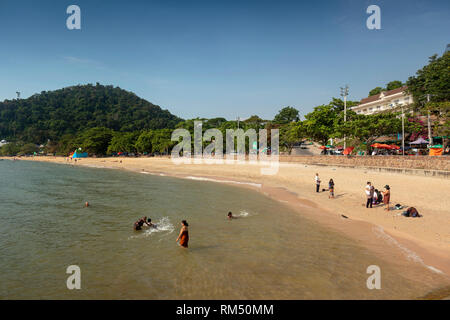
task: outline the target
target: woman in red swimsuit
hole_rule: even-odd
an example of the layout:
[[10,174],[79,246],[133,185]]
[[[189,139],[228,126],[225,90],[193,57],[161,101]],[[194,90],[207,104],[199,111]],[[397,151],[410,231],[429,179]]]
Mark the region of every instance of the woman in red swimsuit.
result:
[[186,220],[184,220],[180,223],[182,224],[182,229],[181,227],[180,233],[176,241],[177,243],[179,240],[179,245],[184,248],[188,248],[189,235],[188,232],[188,224]]

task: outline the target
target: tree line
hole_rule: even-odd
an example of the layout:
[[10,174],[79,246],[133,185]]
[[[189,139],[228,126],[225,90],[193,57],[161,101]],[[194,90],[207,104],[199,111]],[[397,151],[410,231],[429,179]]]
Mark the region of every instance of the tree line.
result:
[[[221,117],[210,119],[200,118],[183,120],[138,97],[133,94],[111,86],[101,86],[100,84],[67,88],[50,93],[44,93],[28,100],[13,101],[23,108],[31,108],[29,118],[23,122],[11,122],[0,121],[0,132],[12,132],[11,123],[22,123],[21,138],[0,148],[0,155],[31,154],[39,151],[38,143],[44,141],[46,153],[66,155],[79,148],[91,154],[102,155],[109,155],[121,152],[147,154],[157,153],[166,155],[177,142],[171,140],[171,134],[176,127],[186,129],[194,136],[194,121],[202,121],[202,131],[217,127],[225,137],[226,129],[254,129],[258,133],[259,129],[267,129],[270,137],[270,129],[280,129],[280,149],[290,153],[293,147],[308,139],[326,145],[331,138],[342,139],[345,135],[349,144],[361,149],[369,150],[372,143],[382,136],[402,133],[402,121],[399,113],[387,112],[370,115],[357,114],[349,108],[358,104],[358,101],[347,101],[347,121],[344,123],[344,101],[335,97],[327,104],[317,106],[301,120],[299,110],[290,106],[282,108],[272,120],[265,120],[256,115],[240,122],[227,120]],[[420,119],[421,115],[433,114],[437,119],[433,125],[433,134],[449,136],[450,84],[450,51],[441,57],[431,56],[428,64],[418,71],[406,81],[409,92],[413,95],[414,101],[405,120],[405,133],[413,137],[426,133],[426,125]],[[40,127],[44,117],[39,108],[44,108],[46,97],[50,100],[45,109],[60,115],[52,114],[50,118],[57,124]],[[85,110],[82,116],[69,112],[63,116],[63,111],[56,107],[58,103],[76,110]],[[0,104],[0,115],[6,114],[11,119],[10,108],[4,106],[13,103],[9,101]],[[403,86],[402,82],[394,81],[387,85],[386,90]],[[66,129],[63,124],[57,130],[61,116],[72,124]],[[134,101],[130,107],[126,108],[127,101]],[[35,134],[35,130],[41,130],[41,134]],[[5,123],[10,124],[6,130]]]

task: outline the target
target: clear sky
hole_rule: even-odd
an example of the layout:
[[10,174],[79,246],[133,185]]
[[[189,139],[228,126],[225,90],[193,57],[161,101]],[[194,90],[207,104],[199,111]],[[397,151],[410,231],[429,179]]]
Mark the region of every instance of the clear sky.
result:
[[[242,118],[255,114],[271,120],[280,108],[289,105],[295,107],[304,115],[317,105],[326,103],[339,95],[339,87],[348,84],[350,88],[349,100],[358,100],[366,96],[372,88],[383,85],[392,80],[405,80],[428,62],[428,57],[435,53],[441,55],[450,41],[450,1],[427,0],[398,0],[272,1],[218,0],[198,1],[186,0],[178,1],[52,0],[0,0],[0,101],[14,98],[19,90],[24,98],[44,90],[52,90],[72,85],[91,83],[111,84],[133,92],[183,118],[224,116],[229,119]],[[367,8],[371,3],[381,7],[381,30],[370,30],[366,28]],[[75,4],[81,8],[81,30],[68,30],[66,26],[67,6]]]

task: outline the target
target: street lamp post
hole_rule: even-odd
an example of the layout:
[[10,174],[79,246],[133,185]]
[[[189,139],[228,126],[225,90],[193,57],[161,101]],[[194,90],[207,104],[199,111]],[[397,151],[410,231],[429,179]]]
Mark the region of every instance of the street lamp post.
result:
[[405,153],[405,145],[404,141],[405,143],[404,134],[404,120],[405,114],[404,116],[403,104],[401,107],[402,113],[401,118],[402,116],[402,154],[404,157]]
[[[431,146],[432,144],[432,138],[430,117],[430,110],[428,110],[427,114],[428,114],[427,118],[428,134],[428,139],[429,141],[428,146]],[[430,101],[430,94],[427,94],[427,103],[431,102]]]
[[[349,88],[347,84],[345,87],[341,87],[340,90],[341,90],[341,94],[340,94],[344,99],[344,124],[346,121],[346,102],[349,90]],[[346,148],[346,137],[344,134],[344,151]]]

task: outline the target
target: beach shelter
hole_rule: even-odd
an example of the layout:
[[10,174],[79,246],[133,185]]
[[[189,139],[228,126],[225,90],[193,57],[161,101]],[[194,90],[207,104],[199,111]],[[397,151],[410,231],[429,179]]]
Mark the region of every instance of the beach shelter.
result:
[[390,149],[397,150],[401,149],[400,148],[399,146],[395,145],[390,145]]
[[343,152],[344,155],[348,155],[351,154],[354,149],[354,147],[347,147]]
[[409,143],[410,145],[413,144],[411,145],[427,144],[429,143],[429,141],[424,139],[421,137],[419,138],[418,139],[414,141]]
[[323,149],[329,149],[325,146],[321,146],[318,148]]
[[74,158],[86,158],[88,157],[88,153],[87,152],[83,152],[76,150],[71,157]]

